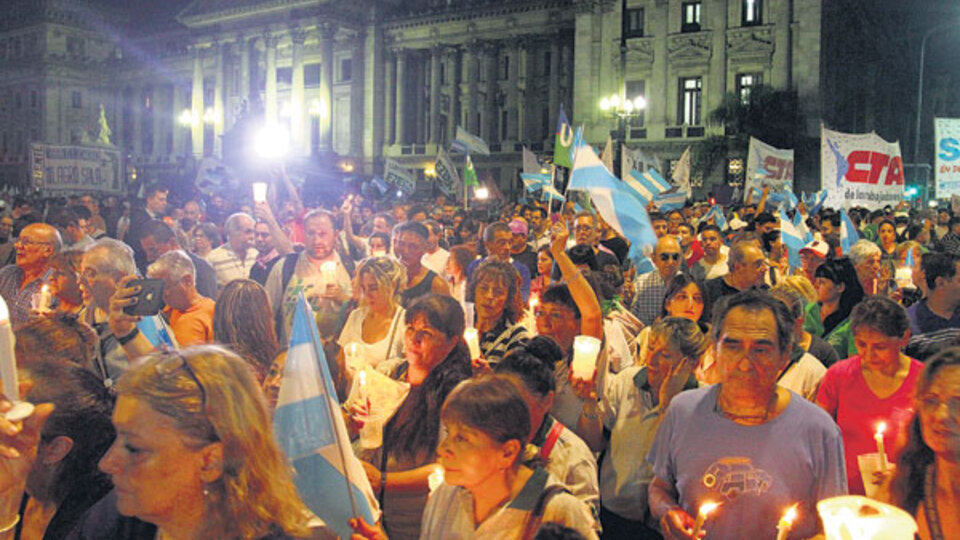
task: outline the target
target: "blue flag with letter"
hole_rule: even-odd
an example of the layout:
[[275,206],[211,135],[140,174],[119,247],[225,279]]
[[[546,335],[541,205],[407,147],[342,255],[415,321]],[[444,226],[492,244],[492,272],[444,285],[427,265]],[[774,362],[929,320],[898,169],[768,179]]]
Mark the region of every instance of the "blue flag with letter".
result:
[[294,315],[289,346],[273,422],[275,437],[296,472],[294,480],[301,498],[311,510],[342,538],[349,538],[352,532],[347,520],[357,516],[363,517],[368,523],[376,523],[380,511],[364,470],[352,450],[333,383],[321,344],[315,320],[304,296],[301,291]]

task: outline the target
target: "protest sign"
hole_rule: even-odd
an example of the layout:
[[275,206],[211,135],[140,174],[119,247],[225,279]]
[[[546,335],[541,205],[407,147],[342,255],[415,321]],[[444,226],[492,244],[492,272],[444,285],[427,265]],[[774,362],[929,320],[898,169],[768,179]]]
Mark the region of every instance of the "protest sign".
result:
[[406,194],[409,195],[414,193],[416,186],[416,180],[410,170],[403,167],[393,159],[387,158],[385,161],[384,180],[390,184],[395,186]]
[[821,147],[821,187],[828,192],[826,206],[837,208],[846,208],[858,206],[874,209],[897,204],[904,197],[904,176],[902,159],[899,142],[887,142],[876,134],[848,134],[822,128]]
[[450,157],[442,147],[437,151],[438,153],[434,166],[436,174],[438,188],[447,196],[457,198],[459,194],[460,179],[457,170]]
[[937,198],[945,198],[960,194],[960,119],[944,118],[935,118],[935,182]]
[[769,187],[772,194],[788,190],[792,191],[793,187],[794,153],[793,149],[780,149],[767,144],[755,138],[750,138],[745,180],[744,197],[756,188]]

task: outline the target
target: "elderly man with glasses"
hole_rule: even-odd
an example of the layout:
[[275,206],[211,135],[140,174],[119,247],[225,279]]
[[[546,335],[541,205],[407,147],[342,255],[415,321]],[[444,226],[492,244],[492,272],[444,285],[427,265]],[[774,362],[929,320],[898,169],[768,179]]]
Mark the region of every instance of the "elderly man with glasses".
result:
[[667,286],[672,278],[681,270],[683,255],[681,247],[675,237],[671,235],[665,235],[659,238],[653,253],[652,260],[656,270],[638,277],[635,286],[636,292],[632,312],[646,325],[652,324],[660,313]]
[[62,241],[59,233],[55,227],[41,222],[24,227],[15,245],[17,262],[0,269],[0,294],[8,306],[10,312],[11,322],[14,326],[24,322],[29,318],[33,296],[40,292],[42,286],[48,277],[49,259],[62,248]]

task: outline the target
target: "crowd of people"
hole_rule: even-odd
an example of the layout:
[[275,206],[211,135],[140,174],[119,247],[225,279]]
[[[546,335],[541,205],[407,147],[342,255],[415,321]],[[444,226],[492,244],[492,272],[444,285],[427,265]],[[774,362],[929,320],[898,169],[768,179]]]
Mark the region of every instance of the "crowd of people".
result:
[[[376,523],[351,519],[356,539],[455,538],[774,538],[783,511],[795,504],[799,514],[786,537],[807,539],[822,531],[815,503],[842,494],[868,494],[915,515],[922,540],[960,536],[960,214],[908,207],[847,210],[860,239],[844,252],[839,211],[793,208],[814,236],[792,263],[767,199],[722,207],[723,221],[703,202],[649,215],[657,240],[642,257],[591,208],[507,203],[466,212],[441,197],[418,204],[367,200],[359,194],[306,203],[283,175],[265,203],[213,194],[176,194],[157,184],[145,187],[143,200],[87,195],[55,199],[10,198],[0,224],[0,290],[15,332],[23,399],[38,405],[30,417],[12,422],[0,415],[0,539],[321,538],[335,535],[302,501],[272,427],[294,314],[302,294],[313,312],[344,420],[382,513]],[[361,369],[372,369],[406,390],[381,421],[371,421],[371,403],[350,399]],[[151,283],[162,283],[162,308],[154,314],[135,311]],[[601,344],[587,374],[576,366],[590,338]],[[891,467],[863,468],[879,439]],[[710,501],[721,505],[703,524],[697,509]],[[439,466],[445,473],[441,485],[431,481]]]

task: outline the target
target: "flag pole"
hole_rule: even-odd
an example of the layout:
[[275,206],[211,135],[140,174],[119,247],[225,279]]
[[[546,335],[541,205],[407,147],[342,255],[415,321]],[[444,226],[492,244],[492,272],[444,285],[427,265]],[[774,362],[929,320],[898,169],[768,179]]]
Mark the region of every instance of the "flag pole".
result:
[[[469,187],[466,183],[466,173],[465,171],[463,181],[464,197],[464,210],[465,212],[469,210],[468,202],[469,192]],[[469,152],[467,150],[465,160],[465,168],[467,162],[469,159]]]
[[[345,482],[349,499],[352,515],[356,518],[359,514],[353,492],[353,486],[350,477],[350,472],[343,446],[340,442],[336,423],[337,419],[333,415],[332,408],[326,405],[325,408],[331,428],[334,430],[334,436],[336,441],[336,445],[343,469]],[[318,339],[316,324],[313,318],[309,318],[313,322],[309,332],[314,350],[323,353],[322,345]],[[325,392],[333,386],[331,382],[326,380],[324,366],[318,366],[320,375]],[[303,291],[299,291],[299,300],[302,306],[310,306],[307,302]]]

